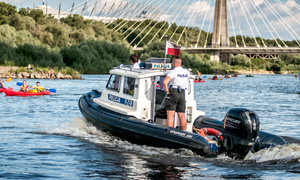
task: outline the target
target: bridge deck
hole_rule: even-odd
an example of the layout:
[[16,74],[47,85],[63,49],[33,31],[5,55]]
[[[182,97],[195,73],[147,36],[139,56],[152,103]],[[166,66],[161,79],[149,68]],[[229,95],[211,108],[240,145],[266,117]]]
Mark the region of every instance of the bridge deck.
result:
[[[182,47],[181,50],[186,52],[189,53],[210,53],[214,51],[218,51],[221,53],[240,54],[280,54],[284,53],[291,54],[300,54],[300,47],[280,47],[282,48],[274,47],[261,48],[255,47],[241,47],[237,48],[231,47],[209,48],[210,47],[206,48],[201,47],[199,48],[190,48]],[[143,48],[142,47],[133,48],[135,49],[133,50],[136,51],[143,50]]]

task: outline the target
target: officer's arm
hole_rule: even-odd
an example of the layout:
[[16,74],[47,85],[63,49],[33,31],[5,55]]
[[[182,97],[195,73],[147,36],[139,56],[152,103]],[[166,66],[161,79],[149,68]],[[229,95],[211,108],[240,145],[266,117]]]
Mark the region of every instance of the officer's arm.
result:
[[166,93],[169,93],[168,85],[171,80],[171,77],[167,76],[166,76],[163,82],[163,87]]

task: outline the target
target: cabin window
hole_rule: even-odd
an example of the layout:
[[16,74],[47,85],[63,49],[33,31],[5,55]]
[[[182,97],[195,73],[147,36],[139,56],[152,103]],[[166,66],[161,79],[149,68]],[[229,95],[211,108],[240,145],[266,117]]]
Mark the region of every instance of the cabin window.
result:
[[119,75],[111,75],[109,80],[106,86],[107,90],[108,89],[114,90],[119,92],[120,84],[121,76]]
[[125,77],[124,80],[124,88],[123,92],[124,94],[128,94],[133,96],[134,94],[135,78],[127,77]]

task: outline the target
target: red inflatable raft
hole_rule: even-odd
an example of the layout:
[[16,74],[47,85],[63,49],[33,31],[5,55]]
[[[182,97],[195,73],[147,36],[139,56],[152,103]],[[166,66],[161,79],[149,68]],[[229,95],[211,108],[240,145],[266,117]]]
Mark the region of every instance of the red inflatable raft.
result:
[[199,81],[194,80],[195,83],[201,83],[205,82],[205,80]]
[[14,88],[0,88],[0,93],[1,93],[7,90],[12,90]]
[[49,95],[50,93],[50,91],[38,92],[32,92],[34,93],[27,92],[17,91],[9,90],[5,90],[4,93],[8,96],[29,96],[44,95]]

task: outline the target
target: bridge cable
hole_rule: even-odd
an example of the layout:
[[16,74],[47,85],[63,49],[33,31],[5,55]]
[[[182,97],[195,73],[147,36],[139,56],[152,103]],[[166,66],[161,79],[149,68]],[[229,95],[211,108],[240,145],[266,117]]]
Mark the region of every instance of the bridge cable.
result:
[[[133,14],[140,5],[140,1],[136,6],[134,10],[131,10],[133,11],[129,14],[128,19],[130,19]],[[146,3],[143,3],[143,4],[139,10],[136,12],[139,12],[144,5]],[[124,13],[124,18],[126,18],[126,17],[129,12],[129,10],[125,15]]]
[[[282,22],[281,19],[285,22],[287,26],[291,29],[296,36],[300,39],[299,37],[289,25],[282,17],[269,3],[267,0],[264,1],[264,2],[268,7],[274,15],[279,21],[283,26],[289,33],[294,39],[300,47],[300,44],[297,40],[293,35]],[[271,7],[273,8],[273,11],[272,11],[270,7]],[[274,10],[276,13],[276,14],[273,12]],[[280,20],[278,17],[278,16],[281,18]],[[268,3],[265,3],[266,2]]]
[[268,46],[266,46],[264,41],[255,23],[250,13],[246,4],[245,5],[245,1],[242,1],[245,7],[252,22],[253,23],[256,30],[259,35],[264,47],[266,48]]
[[110,13],[115,4],[116,1],[114,1],[114,2],[106,15],[105,18],[105,20]]
[[83,15],[82,14],[87,8],[88,7],[92,5],[93,5],[93,3],[97,0],[93,0],[89,2],[87,0],[83,3],[85,3],[83,9],[80,9],[83,7],[81,6],[73,9],[74,13],[75,15],[75,13],[79,14]]
[[[265,14],[262,10],[258,4],[257,6],[260,11],[264,16],[265,18],[268,22],[272,28],[273,30],[277,35],[285,47],[288,47],[284,42],[276,30],[273,25],[269,20]],[[281,47],[280,44],[279,47]]]
[[249,27],[254,39],[257,46],[258,48],[259,46],[259,44],[258,44],[252,29],[247,17],[243,7],[240,1],[239,0],[240,5],[245,17]]
[[234,24],[232,16],[231,7],[229,2],[228,4],[228,8],[230,16],[233,29],[233,31],[235,39],[235,45],[237,49],[239,47],[237,41],[237,37],[236,36]]
[[[154,1],[152,0],[152,1],[148,3],[145,7],[142,6],[137,12],[136,10],[135,17],[132,19],[137,21],[133,24],[136,24],[138,19],[140,18],[137,16],[141,9],[144,8],[143,12],[144,11],[145,11],[149,5]],[[125,21],[125,23],[116,30],[116,32],[123,27],[123,26],[132,21],[133,20],[130,20],[131,15],[130,14],[129,19],[128,21]],[[124,21],[123,21],[119,24],[122,24]],[[151,4],[150,8],[152,6]]]
[[[164,23],[152,38],[147,44],[150,44],[162,29],[168,21],[166,20],[165,21]],[[176,8],[173,12],[170,17],[168,18],[167,19],[170,19],[171,16],[172,17],[174,14],[184,1],[181,1],[181,2]]]
[[258,10],[255,4],[255,2],[253,3],[254,0],[250,0],[251,3],[260,17],[269,31],[276,43],[278,47],[281,47],[277,40],[274,36],[272,32],[267,24],[264,19],[261,15],[261,14]]
[[161,37],[160,40],[160,42],[165,35],[172,25],[173,23],[174,25],[174,21],[175,22],[177,18],[185,7],[186,5],[190,0],[187,0],[185,4],[177,15],[173,21],[164,33]]
[[207,47],[207,43],[208,37],[210,33],[210,27],[212,23],[212,18],[213,20],[214,13],[212,13],[211,16],[209,25],[206,38],[204,45],[204,49],[205,48]]
[[294,1],[288,1],[290,2],[299,10],[300,10],[300,6]]
[[[73,12],[74,10],[74,8],[80,8],[77,6],[79,6],[84,3],[86,2],[84,1],[80,3],[73,7]],[[66,11],[71,11],[72,8],[67,9],[64,11],[68,12]]]
[[[154,20],[153,18],[144,29],[132,40],[129,44],[133,43],[149,26],[150,24],[151,26],[151,24]],[[144,36],[139,43],[147,36],[150,31],[154,28],[156,24],[149,30],[148,31]],[[172,1],[170,1],[169,4],[168,4],[164,7],[162,11],[163,11],[169,6]],[[168,10],[172,7],[173,7],[174,4],[168,9]],[[159,14],[158,14],[154,17],[159,16]],[[159,20],[156,21],[159,22]],[[129,36],[128,34],[127,37]],[[139,44],[135,45],[136,46]]]
[[[140,18],[137,16],[139,12],[138,10],[135,14],[135,16],[133,20],[135,20],[137,21],[133,24],[135,25],[138,21],[137,20]],[[119,30],[125,25],[131,21],[132,20],[129,20],[127,21],[121,26],[116,30],[115,31],[117,32]],[[147,4],[144,9],[144,12],[148,7],[148,6],[155,0],[153,0]],[[151,5],[149,9],[148,10],[148,11],[153,9],[151,7],[153,6]],[[130,27],[131,28],[133,25]]]
[[98,2],[97,0],[89,16],[90,18],[93,13],[97,5],[97,1]]
[[[196,2],[197,6],[196,4],[195,7],[192,12],[192,13],[185,26],[177,42],[175,43],[178,44],[184,32],[185,31],[188,24],[191,18],[192,17],[193,17],[195,10],[197,7],[200,1],[200,0]],[[186,41],[187,43],[187,40]]]
[[117,8],[116,11],[115,10],[111,17],[113,18],[115,14],[119,11],[119,9],[121,6],[123,2],[122,0],[121,2]]
[[[185,16],[188,14],[188,10],[187,10],[183,17],[176,28],[172,35],[169,39],[171,42],[171,40],[175,34],[180,25],[185,18]],[[194,0],[193,0],[192,4],[196,1]],[[188,9],[189,9],[189,8],[188,7]]]
[[[146,17],[144,20],[140,22],[141,23],[137,25],[124,39],[124,40],[131,34],[141,25],[148,19]],[[123,34],[125,35],[125,33],[131,29],[138,21],[136,21],[133,25],[128,28]],[[158,7],[160,6],[156,7],[155,6],[148,11],[152,10],[150,11],[152,11],[153,8],[154,10],[154,11],[158,8],[160,8]],[[160,4],[161,5],[167,0],[165,0]]]
[[[119,19],[119,18],[122,14],[128,5],[129,3],[128,1],[126,4],[121,11],[121,12],[118,13],[120,14],[117,14],[116,20],[115,20],[105,26],[107,27],[111,24],[115,22],[115,21]],[[129,7],[128,12],[130,9]],[[133,2],[133,4],[134,4],[134,3]]]
[[[202,24],[200,30],[197,40],[197,43],[195,47],[197,47],[197,45],[199,42],[201,34],[203,30],[204,23],[206,19],[209,7],[208,9],[207,7],[205,14]],[[211,4],[211,0],[210,0],[208,4],[209,6]],[[207,1],[203,1],[203,3],[205,2]],[[203,5],[204,7],[204,4]]]
[[99,18],[105,8],[107,4],[107,1],[106,1],[99,14],[98,13],[98,18]]
[[[143,37],[135,46],[138,46],[145,37],[151,32],[154,27],[155,29],[155,27],[159,22],[160,18],[162,18],[162,16],[160,16],[160,17],[157,21]],[[167,12],[168,14],[168,12],[175,4],[178,0],[175,0],[175,1],[164,14],[164,16]],[[137,37],[151,24],[151,21],[148,25],[148,26],[145,27],[143,31],[141,31],[139,35]],[[132,41],[133,42],[136,38]],[[171,0],[170,3],[172,2]],[[166,6],[167,7],[169,4]]]
[[[197,14],[195,21],[194,19],[194,23],[191,27],[190,37],[191,39],[191,48],[193,43],[192,41],[193,31],[195,31],[196,33],[197,29],[196,25],[199,17],[201,13],[198,13],[198,16]],[[200,12],[202,11],[203,6],[200,7]],[[200,1],[202,0],[198,0]]]
[[283,9],[285,9],[288,14],[300,25],[299,21],[293,16],[291,11],[279,0],[274,0],[279,3]]
[[234,4],[234,1],[232,0],[232,6],[234,10],[235,15],[238,25],[242,40],[242,41],[244,45],[245,48],[246,46],[243,34],[242,33],[242,32],[238,18]]
[[[131,9],[134,5],[135,3],[134,1],[129,8],[128,6],[128,9],[123,13],[126,13],[122,16],[124,17],[120,19],[124,19],[123,20],[119,22],[116,26],[111,29],[112,30],[113,30],[124,22],[124,20],[127,14]],[[129,2],[125,5],[127,6]],[[123,14],[121,13],[119,16],[120,16]]]

